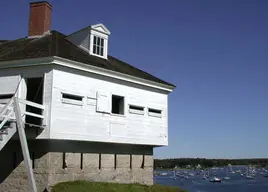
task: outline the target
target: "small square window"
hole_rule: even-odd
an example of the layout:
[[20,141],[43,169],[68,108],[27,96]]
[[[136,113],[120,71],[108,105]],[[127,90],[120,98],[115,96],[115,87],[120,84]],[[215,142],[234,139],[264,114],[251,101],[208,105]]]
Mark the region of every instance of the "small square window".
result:
[[83,105],[83,96],[74,95],[65,93],[62,93],[62,102],[64,103],[78,105]]
[[113,114],[117,114],[124,115],[124,97],[115,95],[112,95],[112,112]]
[[161,110],[149,108],[148,110],[148,114],[149,116],[158,117],[162,117],[162,111]]
[[129,113],[143,115],[144,113],[144,107],[133,105],[129,105]]

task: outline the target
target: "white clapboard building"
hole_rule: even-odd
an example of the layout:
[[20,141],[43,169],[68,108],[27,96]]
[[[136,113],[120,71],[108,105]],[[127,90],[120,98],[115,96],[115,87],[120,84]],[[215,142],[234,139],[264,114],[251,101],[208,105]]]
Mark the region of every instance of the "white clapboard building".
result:
[[28,191],[42,191],[61,181],[80,179],[127,183],[134,182],[153,184],[153,147],[168,145],[168,94],[176,87],[135,67],[108,54],[109,37],[111,33],[103,24],[91,25],[67,35],[54,30],[50,31],[51,13],[52,7],[50,3],[43,1],[30,4],[30,14],[28,36],[14,40],[0,40],[0,182],[0,190],[4,191],[6,186],[16,186],[9,185],[24,174],[29,177],[21,189]]

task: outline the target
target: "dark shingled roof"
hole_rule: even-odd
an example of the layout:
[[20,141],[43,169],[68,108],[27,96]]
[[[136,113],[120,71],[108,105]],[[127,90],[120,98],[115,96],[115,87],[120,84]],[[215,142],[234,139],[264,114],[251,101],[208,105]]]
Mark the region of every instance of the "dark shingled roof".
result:
[[9,40],[0,40],[0,44],[8,41]]
[[98,67],[137,77],[148,80],[164,84],[171,86],[175,86],[156,77],[133,66],[111,56],[108,56],[108,59],[102,59],[102,58],[90,55],[85,51],[79,48],[75,45],[66,39],[65,35],[59,32],[55,31],[51,31],[51,34],[40,38],[23,38],[11,41],[5,41],[0,44],[0,61],[7,61],[25,59],[47,57],[52,56],[56,56],[87,64]]

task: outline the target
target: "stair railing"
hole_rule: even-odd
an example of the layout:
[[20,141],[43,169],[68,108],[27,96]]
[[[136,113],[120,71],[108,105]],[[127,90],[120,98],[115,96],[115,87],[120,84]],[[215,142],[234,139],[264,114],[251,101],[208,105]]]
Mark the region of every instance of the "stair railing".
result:
[[0,130],[1,130],[7,121],[11,119],[14,120],[15,120],[14,113],[13,105],[14,101],[14,100],[12,97],[7,104],[3,106],[1,103],[2,108],[0,110]]
[[[42,105],[29,101],[17,98],[18,97],[12,97],[7,104],[4,105],[0,104],[0,131],[9,120],[16,121],[17,129],[24,159],[25,166],[27,171],[29,186],[32,192],[37,192],[37,188],[36,185],[33,171],[32,167],[32,163],[30,158],[26,135],[25,132],[25,124],[22,120],[23,115],[31,116],[37,118],[39,118],[43,120],[43,126],[45,123],[44,124],[45,116],[45,107]],[[33,113],[26,111],[27,110],[23,111],[21,109],[21,104],[27,105],[30,106],[41,109],[42,111],[42,115]]]

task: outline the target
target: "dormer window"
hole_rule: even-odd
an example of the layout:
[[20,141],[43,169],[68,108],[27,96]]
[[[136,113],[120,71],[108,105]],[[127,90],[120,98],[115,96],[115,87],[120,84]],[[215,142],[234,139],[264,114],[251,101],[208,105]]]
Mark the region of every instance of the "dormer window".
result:
[[94,36],[93,35],[94,40],[93,41],[93,54],[99,55],[102,56],[104,55],[104,39],[100,37]]
[[97,25],[92,25],[87,27],[72,34],[67,37],[66,38],[74,44],[85,51],[89,54],[94,56],[104,58],[102,59],[107,59],[108,51],[108,38],[110,34],[110,31],[102,24],[95,24]]
[[89,33],[90,33],[89,40],[90,38],[89,53],[92,55],[97,56],[102,58],[107,59],[108,51],[108,36],[110,35],[110,31],[102,24],[99,24],[95,25],[91,25]]

